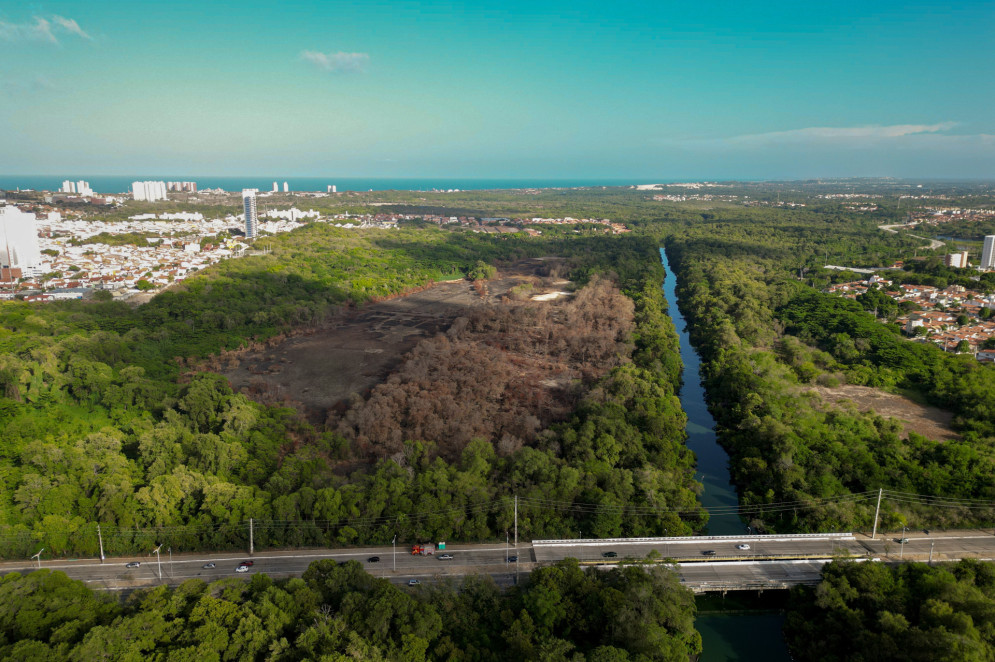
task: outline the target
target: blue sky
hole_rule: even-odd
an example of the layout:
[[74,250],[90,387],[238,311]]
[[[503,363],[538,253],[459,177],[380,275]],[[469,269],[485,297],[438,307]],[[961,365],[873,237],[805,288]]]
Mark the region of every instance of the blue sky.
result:
[[277,172],[287,176],[693,178],[797,178],[826,176],[995,177],[995,3],[959,2],[955,8],[917,2],[564,2],[239,2],[116,2],[0,2],[0,174],[118,174],[151,173],[236,175]]

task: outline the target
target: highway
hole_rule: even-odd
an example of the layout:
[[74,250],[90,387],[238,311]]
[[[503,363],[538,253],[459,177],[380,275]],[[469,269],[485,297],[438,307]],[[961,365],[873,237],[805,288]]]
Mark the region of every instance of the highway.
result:
[[[892,562],[907,561],[950,561],[962,558],[995,559],[995,532],[989,529],[906,534],[907,544],[900,544],[901,534],[879,534],[875,541],[865,534],[825,534],[632,539],[535,541],[514,547],[501,544],[448,544],[446,550],[427,557],[411,555],[410,546],[384,547],[266,551],[251,555],[231,552],[162,554],[160,563],[152,556],[99,559],[55,560],[42,558],[41,567],[60,570],[96,589],[125,590],[165,583],[176,584],[191,578],[212,581],[227,577],[247,578],[260,571],[274,577],[300,576],[312,561],[329,559],[341,562],[356,560],[371,574],[405,585],[412,579],[430,583],[472,574],[490,575],[501,585],[510,585],[536,567],[572,557],[589,566],[602,568],[649,560],[675,565],[685,584],[695,590],[725,590],[773,588],[817,581],[821,565],[835,556]],[[0,562],[0,574],[29,571],[38,567],[35,561]],[[251,560],[253,564],[247,573],[235,573],[240,562]],[[452,560],[441,560],[442,553],[452,554]],[[140,567],[126,568],[128,562],[139,562]],[[213,562],[214,568],[202,567]]]

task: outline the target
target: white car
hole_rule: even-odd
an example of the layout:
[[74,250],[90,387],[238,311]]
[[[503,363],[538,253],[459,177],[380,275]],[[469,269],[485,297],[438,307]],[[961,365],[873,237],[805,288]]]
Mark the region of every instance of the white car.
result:
[[235,571],[238,573],[246,573],[250,571],[250,566],[241,565],[237,567]]
[[741,550],[749,550],[751,545],[743,543],[736,546],[736,549]]

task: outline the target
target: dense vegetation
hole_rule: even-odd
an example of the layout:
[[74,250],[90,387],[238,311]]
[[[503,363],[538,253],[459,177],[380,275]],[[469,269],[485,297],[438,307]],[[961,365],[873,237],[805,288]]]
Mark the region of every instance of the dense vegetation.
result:
[[[730,453],[732,475],[743,505],[751,509],[753,525],[780,530],[836,530],[870,527],[874,502],[854,496],[882,487],[912,493],[995,501],[995,372],[968,356],[947,355],[933,346],[910,343],[893,327],[874,319],[875,301],[850,301],[818,292],[828,275],[807,265],[863,236],[871,264],[899,257],[903,239],[878,233],[873,227],[835,226],[831,219],[803,214],[767,213],[744,226],[719,218],[687,228],[669,238],[668,252],[679,277],[679,301],[690,324],[691,338],[703,356],[705,383],[722,444]],[[902,392],[954,411],[962,440],[939,443],[912,433],[906,436],[900,424],[856,409],[832,406],[810,391],[812,386],[832,387],[844,382]],[[886,501],[882,509],[884,526],[969,524],[989,521],[990,509],[938,508]],[[779,510],[770,504],[798,502],[797,507]]]
[[822,582],[815,588],[803,587],[794,590],[784,630],[793,658],[806,662],[865,661],[980,662],[995,659],[995,568],[992,564],[966,560],[955,565],[933,567],[919,563],[890,566],[878,563],[833,562],[824,567]]
[[631,660],[684,662],[702,650],[700,637],[693,627],[694,599],[670,570],[634,568],[585,572],[570,560],[534,572],[526,584],[503,593],[488,579],[470,577],[460,585],[440,584],[405,590],[368,574],[358,563],[314,562],[302,577],[276,583],[260,573],[247,582],[230,578],[209,584],[192,579],[173,589],[164,586],[130,595],[122,605],[110,596],[95,594],[81,582],[70,580],[63,573],[41,570],[22,576],[15,572],[0,579],[0,659],[21,662],[163,659],[208,662],[215,660],[324,661],[353,660],[424,660],[473,661],[528,660],[612,662]]
[[[227,262],[136,309],[114,303],[0,304],[0,424],[3,428],[0,555],[23,557],[43,546],[52,553],[96,554],[96,525],[101,523],[107,554],[148,550],[150,543],[167,543],[175,549],[245,546],[248,518],[256,519],[256,545],[340,544],[420,539],[468,540],[501,537],[511,524],[510,497],[523,497],[518,526],[524,536],[602,535],[690,532],[703,526],[704,515],[696,501],[692,454],[683,446],[683,416],[675,393],[679,372],[675,333],[666,312],[654,242],[641,238],[485,236],[429,230],[349,232],[318,224],[273,240],[272,254]],[[563,255],[573,280],[582,285],[602,273],[624,292],[632,326],[617,327],[600,366],[611,371],[582,389],[576,412],[526,445],[474,438],[440,458],[437,438],[402,439],[399,453],[372,462],[336,432],[309,424],[294,410],[259,405],[232,391],[222,377],[207,372],[181,378],[181,362],[306,325],[318,325],[336,306],[355,305],[476,269],[479,259],[491,262],[545,254]]]

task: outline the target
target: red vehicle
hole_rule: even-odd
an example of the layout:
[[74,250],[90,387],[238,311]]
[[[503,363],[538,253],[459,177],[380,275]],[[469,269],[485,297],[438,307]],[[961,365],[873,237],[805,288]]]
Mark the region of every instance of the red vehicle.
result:
[[434,554],[435,549],[434,545],[421,545],[417,544],[412,547],[411,555],[418,555],[425,556]]
[[241,566],[253,566],[255,561],[249,560],[245,561],[244,561],[239,564]]

